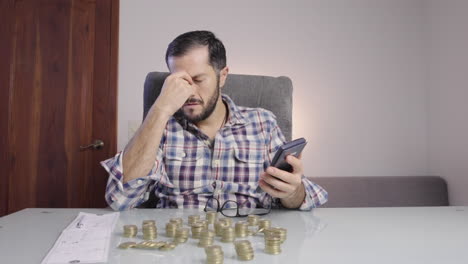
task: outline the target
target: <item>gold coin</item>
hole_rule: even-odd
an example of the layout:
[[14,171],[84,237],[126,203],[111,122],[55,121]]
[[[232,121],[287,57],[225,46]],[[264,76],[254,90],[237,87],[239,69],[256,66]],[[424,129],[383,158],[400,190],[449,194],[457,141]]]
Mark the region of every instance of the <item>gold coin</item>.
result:
[[136,243],[134,242],[124,242],[122,243],[118,246],[118,247],[122,249],[126,249],[135,247],[136,245]]

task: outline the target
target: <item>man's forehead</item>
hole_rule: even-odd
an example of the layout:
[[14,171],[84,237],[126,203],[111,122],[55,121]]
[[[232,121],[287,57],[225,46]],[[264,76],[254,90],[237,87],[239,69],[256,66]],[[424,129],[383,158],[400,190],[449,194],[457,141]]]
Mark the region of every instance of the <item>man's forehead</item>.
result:
[[203,74],[207,74],[211,67],[209,63],[209,55],[207,46],[203,46],[205,47],[200,47],[194,48],[189,51],[185,54],[181,56],[173,57],[168,57],[169,70],[172,72],[182,71],[182,70],[187,72],[193,77]]

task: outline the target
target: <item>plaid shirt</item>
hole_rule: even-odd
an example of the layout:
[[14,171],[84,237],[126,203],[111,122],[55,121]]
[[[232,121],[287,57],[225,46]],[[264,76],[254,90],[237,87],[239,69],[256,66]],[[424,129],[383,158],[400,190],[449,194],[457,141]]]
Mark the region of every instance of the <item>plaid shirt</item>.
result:
[[[225,124],[216,135],[213,147],[208,137],[193,124],[184,119],[170,118],[167,124],[161,140],[154,166],[147,176],[132,180],[124,184],[122,180],[123,176],[122,161],[123,153],[119,153],[114,157],[100,163],[109,173],[105,197],[109,205],[115,210],[126,210],[137,206],[148,199],[149,191],[154,191],[159,200],[156,208],[195,208],[204,207],[210,197],[218,198],[221,205],[227,200],[232,200],[251,208],[259,206],[268,207],[271,201],[273,207],[281,207],[279,199],[273,198],[259,187],[258,183],[260,174],[269,166],[274,155],[278,148],[285,143],[285,139],[276,122],[276,117],[269,111],[259,108],[251,108],[236,106],[230,98],[223,93],[222,97],[229,109],[229,115]],[[328,195],[326,191],[303,176],[302,180],[306,191],[306,197],[301,206],[300,210],[307,210],[319,206],[327,201]]]

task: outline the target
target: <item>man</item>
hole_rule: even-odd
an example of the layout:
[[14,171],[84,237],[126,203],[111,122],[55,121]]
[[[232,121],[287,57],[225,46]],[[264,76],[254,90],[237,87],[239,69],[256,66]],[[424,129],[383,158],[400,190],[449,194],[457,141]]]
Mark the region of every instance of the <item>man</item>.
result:
[[149,192],[153,192],[158,198],[157,208],[197,208],[208,207],[218,209],[229,200],[237,202],[236,206],[229,205],[226,207],[264,208],[275,207],[298,208],[305,211],[327,202],[327,192],[303,176],[303,166],[301,160],[292,156],[287,156],[287,162],[294,168],[292,173],[269,166],[276,151],[286,141],[272,113],[260,108],[249,108],[237,106],[228,96],[220,93],[228,75],[229,69],[226,65],[225,45],[209,31],[195,31],[182,34],[170,43],[166,52],[166,62],[171,74],[166,78],[159,96],[149,111],[143,123],[122,153],[101,163],[110,174],[106,190],[106,201],[115,210],[124,210],[132,208],[147,200]]

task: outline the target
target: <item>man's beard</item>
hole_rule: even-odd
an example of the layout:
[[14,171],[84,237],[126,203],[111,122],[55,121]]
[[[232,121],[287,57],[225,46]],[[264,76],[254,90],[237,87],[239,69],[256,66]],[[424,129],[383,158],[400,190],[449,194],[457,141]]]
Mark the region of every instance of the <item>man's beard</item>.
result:
[[219,78],[219,74],[217,74],[216,88],[213,94],[209,99],[205,107],[205,103],[203,100],[197,99],[192,98],[188,99],[186,103],[198,103],[204,106],[201,113],[195,116],[189,116],[183,111],[183,107],[176,112],[174,116],[181,117],[182,117],[191,122],[195,124],[199,122],[208,118],[214,111],[217,105],[218,100],[220,92],[220,88],[219,85],[220,81]]

